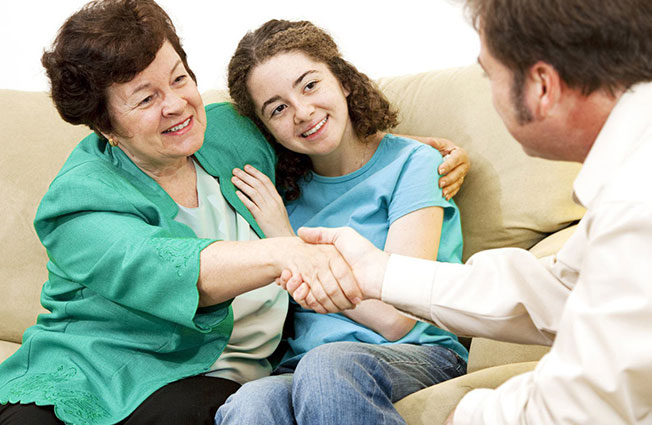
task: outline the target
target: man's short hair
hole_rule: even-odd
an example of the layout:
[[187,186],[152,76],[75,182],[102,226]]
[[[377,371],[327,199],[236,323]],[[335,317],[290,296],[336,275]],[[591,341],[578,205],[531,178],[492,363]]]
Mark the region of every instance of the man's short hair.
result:
[[635,83],[652,80],[652,1],[648,0],[466,0],[466,6],[475,28],[480,31],[491,54],[515,73],[524,75],[531,66],[540,61],[550,64],[558,71],[565,84],[587,95],[597,90],[605,90],[612,93],[618,89],[627,89]]

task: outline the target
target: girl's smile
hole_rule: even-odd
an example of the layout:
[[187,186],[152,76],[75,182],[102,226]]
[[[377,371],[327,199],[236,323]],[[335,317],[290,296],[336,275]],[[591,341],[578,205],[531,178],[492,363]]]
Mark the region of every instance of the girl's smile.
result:
[[314,126],[307,131],[303,133],[301,133],[301,137],[308,138],[313,135],[317,134],[317,135],[322,133],[320,132],[324,127],[328,120],[328,116],[325,117],[325,118],[320,121]]

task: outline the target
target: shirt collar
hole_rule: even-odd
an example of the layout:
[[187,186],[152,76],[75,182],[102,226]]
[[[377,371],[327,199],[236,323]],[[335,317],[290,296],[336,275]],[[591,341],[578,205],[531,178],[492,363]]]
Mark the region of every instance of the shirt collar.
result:
[[652,129],[652,82],[638,83],[623,94],[613,109],[590,150],[574,183],[574,196],[584,207],[589,208],[615,170],[619,169],[635,149],[645,140],[643,136]]

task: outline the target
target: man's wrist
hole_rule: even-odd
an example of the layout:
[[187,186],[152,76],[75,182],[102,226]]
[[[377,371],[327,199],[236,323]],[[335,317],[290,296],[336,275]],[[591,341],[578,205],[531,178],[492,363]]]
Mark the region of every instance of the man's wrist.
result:
[[438,263],[432,261],[393,254],[388,259],[381,288],[381,300],[396,307],[401,310],[410,312],[418,317],[429,319],[434,278],[435,273]]

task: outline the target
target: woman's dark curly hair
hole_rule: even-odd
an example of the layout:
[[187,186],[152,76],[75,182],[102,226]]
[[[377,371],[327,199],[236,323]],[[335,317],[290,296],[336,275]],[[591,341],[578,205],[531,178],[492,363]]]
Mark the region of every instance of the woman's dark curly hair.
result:
[[228,66],[228,83],[230,94],[238,111],[255,122],[276,150],[278,157],[276,182],[285,199],[294,200],[300,196],[299,180],[308,176],[312,166],[309,156],[290,151],[274,141],[273,137],[256,114],[254,102],[248,91],[247,82],[252,70],[257,66],[275,55],[292,51],[302,52],[314,60],[326,64],[331,72],[350,93],[347,99],[349,113],[356,135],[363,139],[397,125],[397,113],[377,87],[366,75],[360,72],[351,64],[342,58],[337,46],[329,34],[307,21],[270,20],[253,32],[248,32],[241,40]]
[[188,66],[187,59],[174,26],[166,12],[153,0],[97,0],[88,3],[67,19],[60,29],[51,50],[44,53],[41,60],[50,81],[52,98],[61,117],[69,123],[87,125],[100,136],[114,132],[107,105],[107,88],[113,84],[128,82],[151,64],[165,41],[169,41],[181,59],[190,76],[195,80],[195,76]]

